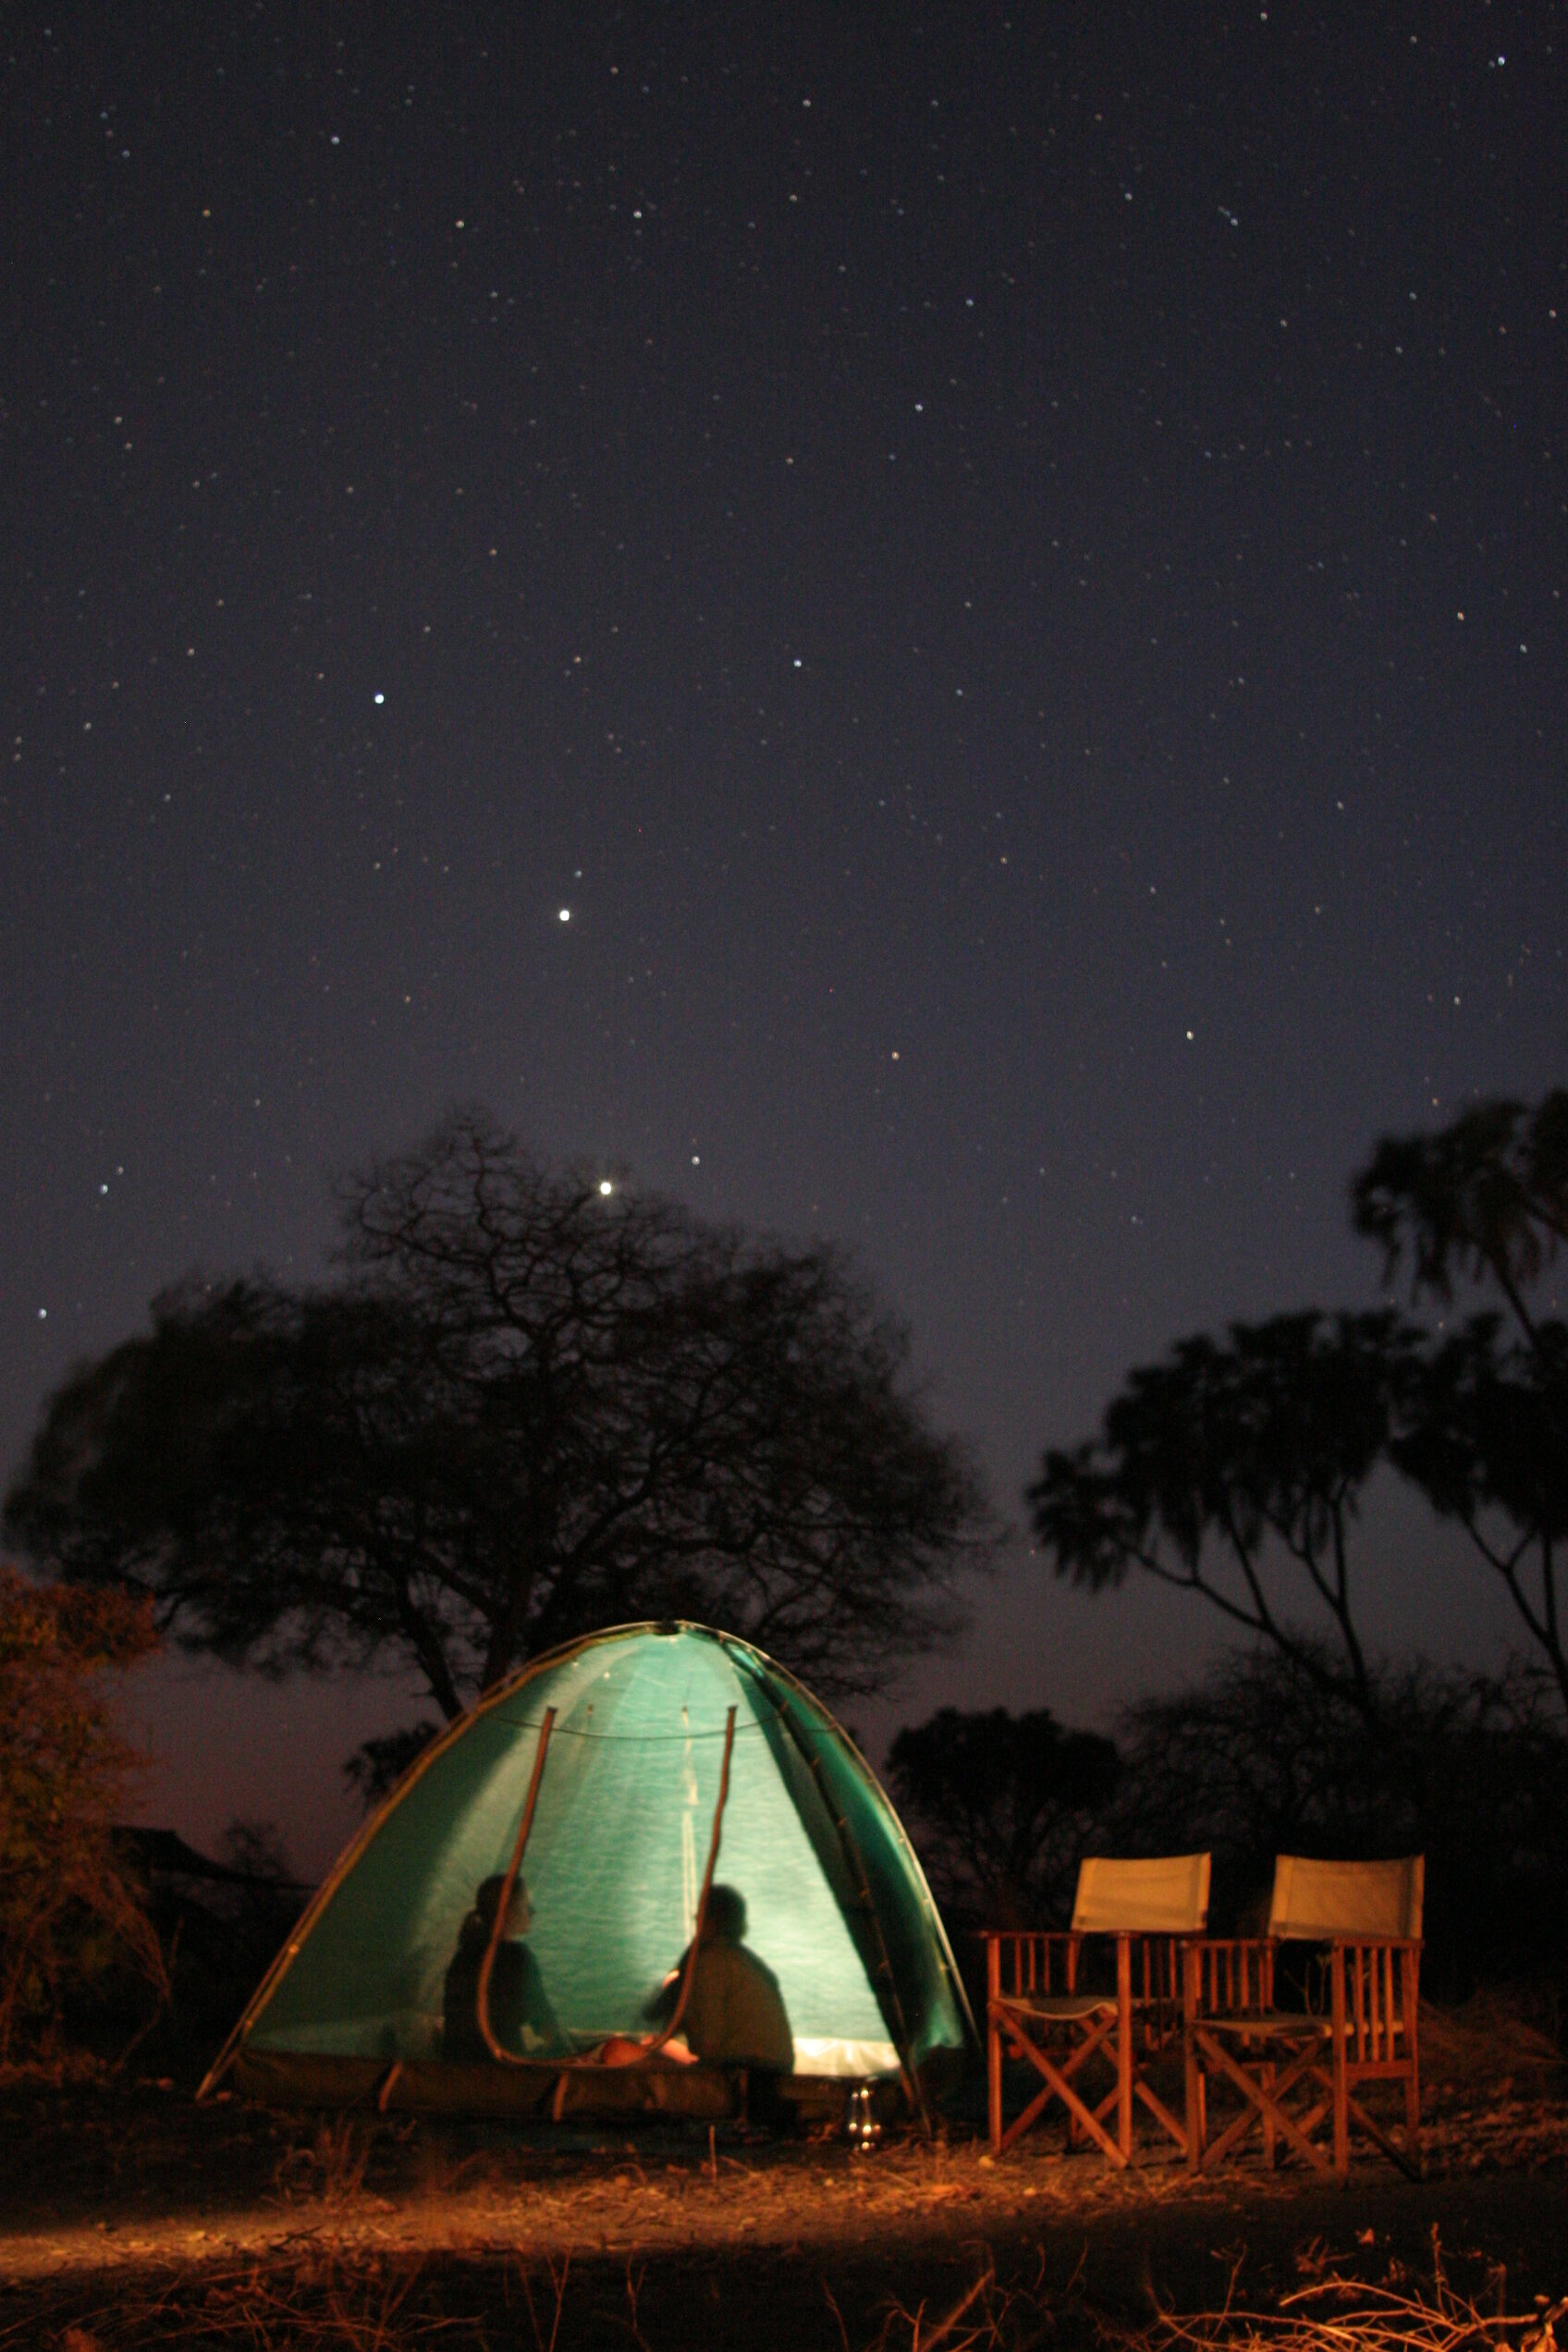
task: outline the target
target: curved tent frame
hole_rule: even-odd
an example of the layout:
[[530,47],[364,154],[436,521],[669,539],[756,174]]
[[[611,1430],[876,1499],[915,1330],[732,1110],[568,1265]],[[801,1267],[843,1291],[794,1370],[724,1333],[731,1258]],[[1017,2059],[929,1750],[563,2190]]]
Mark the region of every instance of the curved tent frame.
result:
[[[966,1996],[923,1872],[896,1814],[864,1757],[836,1720],[790,1672],[740,1638],[696,1623],[666,1622],[613,1627],[584,1636],[528,1662],[434,1739],[349,1843],[271,1965],[196,2094],[206,2099],[238,2060],[330,1906],[366,1854],[421,1783],[480,1722],[542,1678],[555,1677],[593,1650],[641,1640],[691,1637],[715,1645],[770,1706],[756,1720],[782,1779],[789,1755],[808,1774],[838,1857],[827,1882],[839,1881],[839,1911],[864,1968],[911,2102],[929,2125],[921,2053],[913,2036],[899,1977],[909,1975],[911,1917],[901,1919],[902,1972],[895,1964],[881,1914],[886,1907],[919,1916],[915,1932],[928,1944],[949,2023],[931,2042],[973,2058],[979,2046]],[[529,1786],[481,1977],[478,2022],[487,2046],[507,2069],[535,2077],[534,2103],[555,2084],[554,2112],[560,2113],[570,2076],[599,2064],[594,2053],[527,2057],[500,2046],[490,2024],[486,1994],[510,1890],[521,1870],[543,1782],[557,1709],[551,1705],[541,1721]],[[729,1709],[723,1762],[697,1913],[699,1928],[713,1880],[729,1785],[736,1709]],[[634,2074],[677,2029],[692,1978],[689,1965],[676,2015],[625,2066]],[[386,2107],[405,2070],[404,2058],[394,2053],[374,2070],[377,2104]],[[887,1844],[879,1873],[869,1872],[849,1813],[858,1808],[876,1844]],[[824,1759],[836,1748],[842,1756],[842,1770]],[[487,2085],[481,2104],[497,2103]]]

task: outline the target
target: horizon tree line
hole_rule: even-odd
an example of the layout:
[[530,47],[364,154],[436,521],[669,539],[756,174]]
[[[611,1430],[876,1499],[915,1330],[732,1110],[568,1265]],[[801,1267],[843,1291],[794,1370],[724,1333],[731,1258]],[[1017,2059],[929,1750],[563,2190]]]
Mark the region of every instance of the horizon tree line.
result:
[[[153,1301],[153,1328],[72,1373],[45,1404],[28,1460],[5,1501],[4,1535],[58,1591],[129,1595],[146,1632],[267,1674],[410,1665],[445,1721],[527,1659],[607,1621],[683,1615],[726,1623],[837,1700],[886,1688],[909,1659],[951,1641],[1002,1537],[969,1449],[931,1427],[904,1328],[837,1250],[758,1242],[580,1166],[547,1170],[481,1112],[457,1112],[423,1145],[343,1180],[336,1278],[299,1288],[265,1277],[182,1285]],[[1563,1716],[1543,1718],[1523,1678],[1445,1677],[1372,1657],[1359,1623],[1355,1526],[1371,1479],[1390,1467],[1463,1534],[1526,1634],[1533,1673],[1568,1711],[1557,1558],[1568,1531],[1568,1327],[1541,1292],[1568,1232],[1568,1089],[1537,1103],[1484,1102],[1433,1134],[1383,1140],[1350,1183],[1353,1223],[1437,1326],[1398,1309],[1292,1313],[1178,1340],[1158,1363],[1132,1369],[1089,1440],[1047,1448],[1027,1498],[1035,1534],[1056,1577],[1097,1591],[1138,1574],[1196,1597],[1256,1646],[1199,1688],[1132,1709],[1122,1745],[1032,1715],[944,1710],[894,1740],[888,1775],[956,1902],[1060,1903],[1068,1865],[1093,1827],[1157,1841],[1214,1805],[1239,1880],[1268,1820],[1344,1840],[1441,1825],[1439,1794],[1523,1770],[1539,1790],[1562,1783]],[[391,1782],[436,1727],[427,1718],[362,1749],[347,1766],[368,1800]],[[1356,1821],[1298,1784],[1312,1743],[1366,1796]],[[1261,1807],[1244,1831],[1226,1812],[1205,1752],[1243,1758]],[[1128,1798],[1163,1742],[1169,1819]],[[1288,1770],[1276,1724],[1313,1725]],[[0,1587],[0,1614],[18,1619],[28,1586]],[[1449,1329],[1460,1285],[1479,1303]]]

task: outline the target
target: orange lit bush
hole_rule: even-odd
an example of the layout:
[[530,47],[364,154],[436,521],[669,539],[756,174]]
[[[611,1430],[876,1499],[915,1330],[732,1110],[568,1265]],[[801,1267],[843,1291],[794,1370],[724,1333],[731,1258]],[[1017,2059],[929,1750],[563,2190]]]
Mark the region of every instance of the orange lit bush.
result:
[[167,1993],[160,1945],[137,1891],[116,1865],[110,1833],[141,1761],[113,1726],[104,1677],[141,1659],[158,1645],[150,1602],[113,1590],[36,1585],[0,1566],[0,2064],[22,2054],[48,2055],[56,2048],[70,2001],[128,1975],[161,2003]]

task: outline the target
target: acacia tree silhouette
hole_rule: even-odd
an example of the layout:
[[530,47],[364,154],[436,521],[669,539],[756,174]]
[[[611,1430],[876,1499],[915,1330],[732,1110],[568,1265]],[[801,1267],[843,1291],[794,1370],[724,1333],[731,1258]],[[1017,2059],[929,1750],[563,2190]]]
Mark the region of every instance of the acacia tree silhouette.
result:
[[1435,1134],[1383,1138],[1350,1185],[1353,1226],[1382,1249],[1386,1282],[1408,1262],[1413,1301],[1426,1294],[1451,1303],[1456,1276],[1497,1284],[1529,1344],[1536,1345],[1539,1334],[1525,1296],[1568,1239],[1568,1089],[1550,1091],[1534,1109],[1506,1098],[1476,1105]]
[[1408,1268],[1412,1299],[1452,1305],[1458,1281],[1496,1288],[1513,1322],[1512,1341],[1498,1313],[1479,1313],[1431,1345],[1406,1397],[1390,1457],[1442,1517],[1461,1525],[1480,1559],[1498,1575],[1568,1709],[1568,1667],[1558,1585],[1559,1552],[1568,1537],[1568,1324],[1540,1314],[1531,1298],[1568,1239],[1568,1089],[1550,1093],[1532,1109],[1512,1099],[1478,1103],[1435,1134],[1384,1138],[1350,1185],[1353,1223],[1383,1252],[1386,1282]]
[[[1368,1721],[1378,1716],[1378,1688],[1355,1620],[1351,1537],[1364,1491],[1386,1456],[1403,1395],[1415,1368],[1419,1334],[1390,1310],[1330,1317],[1311,1312],[1231,1328],[1225,1342],[1201,1336],[1181,1341],[1163,1363],[1133,1371],[1106,1411],[1099,1437],[1072,1451],[1049,1450],[1029,1495],[1035,1530],[1056,1574],[1094,1591],[1120,1583],[1132,1569],[1202,1599],[1241,1630],[1262,1638],[1319,1684],[1343,1684]],[[1302,1603],[1327,1616],[1334,1647],[1327,1652],[1296,1618]]]
[[[1392,1466],[1464,1535],[1498,1578],[1568,1709],[1568,1660],[1558,1586],[1558,1557],[1568,1536],[1568,1324],[1539,1313],[1530,1297],[1568,1238],[1568,1091],[1555,1090],[1532,1109],[1511,1100],[1476,1105],[1436,1134],[1385,1138],[1350,1184],[1353,1225],[1382,1250],[1386,1280],[1408,1266],[1413,1301],[1451,1305],[1459,1281],[1496,1286],[1513,1318],[1512,1340],[1497,1312],[1474,1315],[1457,1331],[1431,1330],[1392,1312],[1290,1315],[1179,1341],[1162,1364],[1133,1371],[1105,1414],[1099,1437],[1073,1450],[1049,1449],[1028,1496],[1035,1531],[1056,1574],[1094,1590],[1121,1582],[1133,1568],[1200,1598],[1326,1688],[1341,1684],[1368,1724],[1379,1717],[1379,1685],[1356,1623],[1349,1544],[1363,1496],[1381,1465]],[[1302,1603],[1331,1630],[1327,1652],[1295,1613]]]
[[696,1616],[750,1636],[830,1694],[864,1693],[959,1624],[962,1578],[989,1561],[993,1526],[969,1454],[928,1427],[901,1328],[830,1247],[759,1244],[583,1168],[546,1169],[480,1114],[459,1114],[417,1151],[375,1166],[342,1185],[343,1280],[312,1292],[260,1280],[184,1290],[155,1304],[153,1329],[73,1377],[51,1402],[6,1514],[12,1539],[66,1578],[141,1588],[190,1645],[272,1671],[404,1660],[447,1720],[523,1659],[608,1621]]

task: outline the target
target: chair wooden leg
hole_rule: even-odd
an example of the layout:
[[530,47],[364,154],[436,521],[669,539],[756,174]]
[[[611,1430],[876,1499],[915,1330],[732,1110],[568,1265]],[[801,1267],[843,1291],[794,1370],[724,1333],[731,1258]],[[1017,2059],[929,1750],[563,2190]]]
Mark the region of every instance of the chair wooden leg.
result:
[[1142,2101],[1182,2157],[1187,2153],[1188,2135],[1185,2127],[1157,2096],[1145,2080],[1139,2076],[1134,2079],[1133,2088],[1134,2096]]
[[994,2018],[988,2021],[987,2052],[988,2118],[990,2145],[993,2152],[1000,2152],[1002,2135],[1002,2046],[998,2026]]
[[1057,2095],[1051,2084],[1047,2082],[1003,2131],[998,2143],[996,2153],[1005,2152],[1025,2135]]
[[1362,2133],[1384,2152],[1396,2168],[1413,2181],[1422,2177],[1418,2145],[1408,2150],[1402,2150],[1361,2103],[1352,2096],[1347,2101],[1349,2118]]
[[1184,2113],[1187,2170],[1194,2174],[1200,2169],[1202,2150],[1205,2134],[1202,2106],[1202,2078],[1195,2056],[1189,2044],[1185,2056]]
[[1059,2069],[1042,2051],[1029,2042],[1013,2020],[1004,2018],[1003,2024],[1014,2055],[1033,2065],[1047,2086],[1002,2135],[998,2152],[1012,2145],[1054,2097],[1060,2100],[1083,2135],[1092,2138],[1111,2162],[1121,2168],[1128,2160],[1075,2088],[1071,2076],[1104,2039],[1103,2029],[1079,2049],[1065,2067]]
[[1331,2018],[1333,2040],[1333,2170],[1341,2182],[1348,2180],[1349,2160],[1349,2053],[1347,2040],[1346,1996],[1343,1947],[1336,1943],[1331,1954]]
[[1184,2111],[1187,2170],[1194,2174],[1200,2169],[1205,2136],[1204,2082],[1194,2042],[1194,2023],[1196,2011],[1198,1955],[1189,1948],[1182,1951],[1182,2022],[1184,2074]]
[[1267,2124],[1270,2116],[1280,2134],[1315,2168],[1325,2173],[1330,2169],[1329,2158],[1307,2137],[1314,2118],[1305,2118],[1305,2129],[1282,2103],[1302,2078],[1315,2071],[1320,2043],[1298,2052],[1282,2071],[1273,2068],[1273,2083],[1266,2089],[1256,2073],[1244,2070],[1226,2049],[1200,2026],[1196,2037],[1204,2069],[1225,2076],[1243,2094],[1243,2109],[1201,2152],[1200,2166],[1206,2170],[1220,2162],[1256,2124]]
[[[1265,2168],[1272,2172],[1277,2166],[1277,2137],[1272,2105],[1266,2104],[1262,2112],[1262,2132]],[[1271,2062],[1259,2067],[1258,2075],[1268,2097],[1272,2101],[1278,2070]]]
[[994,1936],[986,1938],[987,2092],[990,2147],[994,2152],[999,2152],[1002,2132],[1002,2051],[996,2007],[1001,1992],[1001,1960],[999,1940]]
[[1131,2160],[1133,2135],[1133,2084],[1131,1938],[1121,1934],[1117,1941],[1118,2009],[1117,2034],[1117,2091],[1118,2141],[1124,2162]]
[[1419,2156],[1418,1961],[1417,1952],[1407,1950],[1402,1956],[1401,1978],[1403,1997],[1405,2053],[1409,2067],[1405,2087],[1407,2130],[1413,2150]]
[[[1111,2013],[1096,2025],[1060,2068],[1023,2030],[1020,2023],[1003,2011],[996,2022],[1014,2058],[1023,2058],[1044,2081],[1044,2091],[1036,2091],[1023,2113],[1016,2115],[997,2142],[997,2155],[1006,2151],[1059,2097],[1071,2125],[1076,2127],[1080,2144],[1086,2138],[1118,2167],[1129,2161],[1072,2078],[1096,2052],[1109,2059],[1105,2044],[1118,2021]],[[1104,2104],[1108,2113],[1118,2093],[1111,2092]]]

